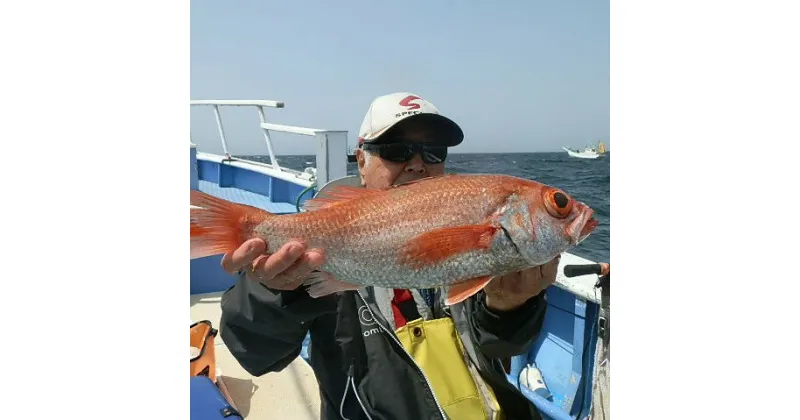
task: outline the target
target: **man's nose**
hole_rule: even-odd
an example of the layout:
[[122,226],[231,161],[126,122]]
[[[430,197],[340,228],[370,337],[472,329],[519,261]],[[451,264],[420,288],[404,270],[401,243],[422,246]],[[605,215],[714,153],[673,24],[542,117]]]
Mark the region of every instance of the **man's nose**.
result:
[[411,160],[405,165],[404,171],[409,172],[421,173],[425,173],[427,170],[426,166],[419,153],[415,153]]

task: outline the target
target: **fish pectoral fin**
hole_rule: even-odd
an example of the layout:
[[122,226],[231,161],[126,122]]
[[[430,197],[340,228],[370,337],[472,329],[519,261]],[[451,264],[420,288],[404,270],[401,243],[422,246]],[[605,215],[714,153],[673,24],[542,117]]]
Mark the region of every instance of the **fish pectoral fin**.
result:
[[446,305],[453,305],[463,301],[477,293],[485,287],[493,278],[493,276],[486,276],[472,279],[451,285],[448,291],[448,296],[446,300]]
[[352,290],[358,290],[360,286],[343,282],[334,278],[331,274],[326,272],[314,271],[305,278],[302,285],[306,287],[306,290],[310,297],[317,298],[343,291]]
[[499,227],[494,225],[484,224],[486,225],[471,225],[443,228],[421,234],[408,241],[401,250],[400,255],[401,262],[419,267],[438,263],[454,255],[475,250],[490,249],[493,238]]

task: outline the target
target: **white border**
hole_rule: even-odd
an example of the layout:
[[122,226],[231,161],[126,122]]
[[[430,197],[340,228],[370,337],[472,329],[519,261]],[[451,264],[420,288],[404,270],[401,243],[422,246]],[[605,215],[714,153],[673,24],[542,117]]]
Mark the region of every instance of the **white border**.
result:
[[[798,285],[797,260],[797,161],[799,79],[797,1],[711,2],[695,0],[680,2],[614,1],[611,8],[612,252],[613,339],[612,410],[614,419],[701,418],[792,418],[798,373],[796,331]],[[4,39],[0,105],[3,117],[3,261],[4,369],[9,407],[22,407],[38,419],[80,412],[99,418],[188,418],[186,345],[189,254],[186,204],[189,198],[186,148],[189,138],[189,2],[137,2],[133,8],[107,2],[5,2],[0,9],[0,39]],[[415,74],[440,83],[449,77],[434,70]],[[359,21],[376,20],[379,15],[359,9]],[[486,119],[500,115],[502,106],[486,109]],[[361,110],[353,110],[354,121],[360,121]]]
[[795,151],[798,138],[798,74],[798,2],[786,1],[732,2],[695,0],[662,2],[620,1],[611,2],[611,188],[612,344],[611,403],[613,419],[763,419],[796,417],[798,348],[790,343],[798,336],[796,302],[800,277],[796,268],[798,227],[796,212],[798,168]]

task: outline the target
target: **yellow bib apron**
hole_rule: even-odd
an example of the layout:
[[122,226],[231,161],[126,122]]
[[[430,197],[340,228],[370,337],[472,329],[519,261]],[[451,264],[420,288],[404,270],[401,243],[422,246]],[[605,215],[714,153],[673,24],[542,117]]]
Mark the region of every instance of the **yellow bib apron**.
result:
[[410,322],[395,331],[399,340],[423,371],[431,383],[432,388],[444,411],[450,419],[465,420],[503,420],[499,405],[492,390],[483,380],[468,358],[451,318],[444,318],[425,321],[421,318]]

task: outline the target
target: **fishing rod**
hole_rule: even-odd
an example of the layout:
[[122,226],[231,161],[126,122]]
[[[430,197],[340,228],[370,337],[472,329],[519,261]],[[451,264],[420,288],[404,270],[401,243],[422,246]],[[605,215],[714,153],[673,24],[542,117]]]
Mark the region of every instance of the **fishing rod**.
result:
[[599,276],[598,280],[595,285],[595,288],[603,287],[607,286],[610,278],[610,265],[607,263],[594,263],[592,264],[575,264],[565,265],[563,270],[565,277],[575,277],[585,275],[595,274]]

